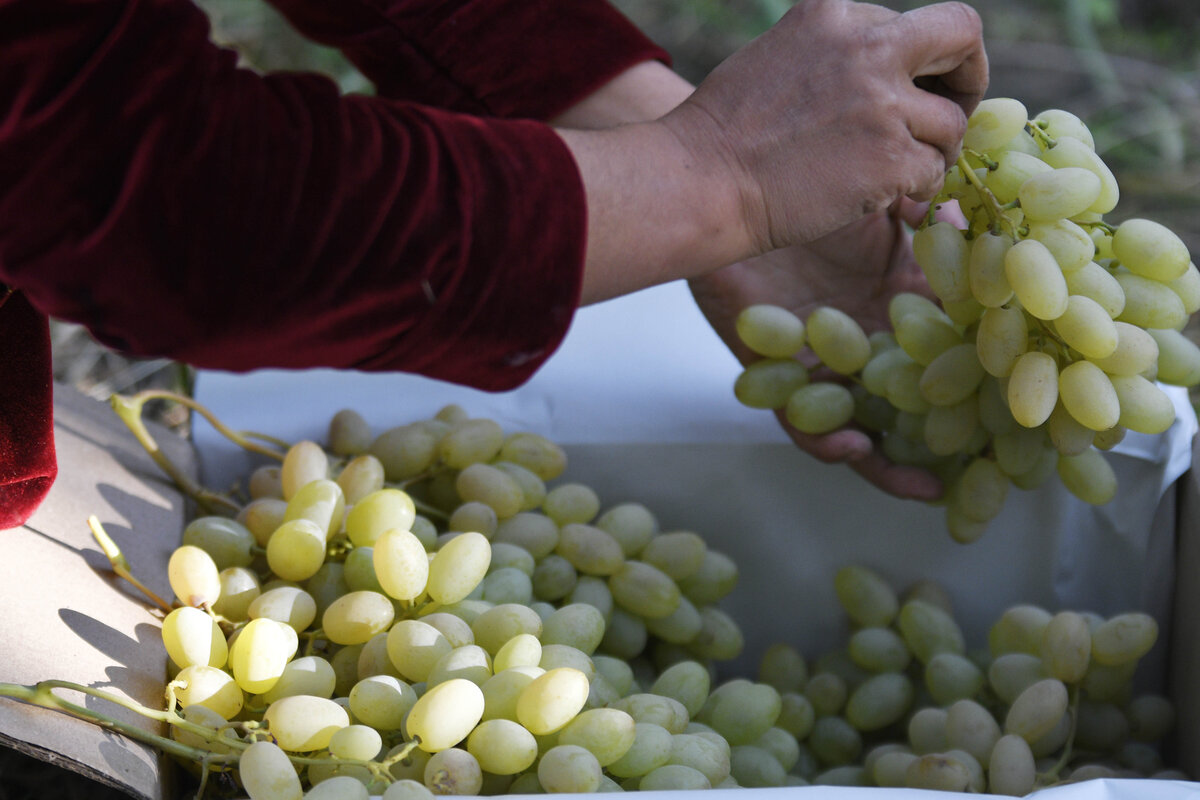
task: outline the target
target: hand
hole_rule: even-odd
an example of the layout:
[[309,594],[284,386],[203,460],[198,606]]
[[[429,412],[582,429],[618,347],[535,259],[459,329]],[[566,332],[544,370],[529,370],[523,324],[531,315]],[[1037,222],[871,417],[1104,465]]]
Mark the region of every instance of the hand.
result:
[[[919,224],[926,207],[904,199],[886,211],[876,212],[808,244],[798,245],[730,266],[689,281],[694,298],[715,331],[744,364],[759,358],[740,343],[733,325],[738,313],[748,305],[764,302],[785,306],[804,318],[818,305],[833,306],[854,316],[867,332],[890,329],[886,305],[897,292],[911,291],[929,295],[929,289],[913,257],[905,224]],[[851,427],[823,435],[804,434],[791,427],[779,411],[781,425],[798,446],[824,462],[844,462],[874,485],[898,497],[934,500],[942,494],[941,482],[926,470],[890,463],[877,448],[877,443],[864,431]]]
[[846,0],[807,0],[794,6],[779,23],[718,66],[689,99],[663,119],[694,152],[697,165],[724,161],[739,187],[743,218],[756,253],[814,240],[869,213],[883,211],[900,198],[929,199],[941,184],[945,171],[957,157],[968,117],[987,87],[987,68],[978,15],[963,3],[940,3],[900,14],[878,6]]

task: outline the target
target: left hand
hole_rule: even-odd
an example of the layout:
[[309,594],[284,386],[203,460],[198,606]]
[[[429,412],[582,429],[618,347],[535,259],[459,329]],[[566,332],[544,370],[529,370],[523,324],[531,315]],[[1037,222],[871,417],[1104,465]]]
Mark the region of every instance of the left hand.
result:
[[[744,365],[759,358],[740,343],[733,325],[740,310],[755,303],[770,303],[788,308],[804,319],[819,305],[833,306],[853,316],[867,333],[891,328],[887,313],[888,301],[898,292],[915,292],[931,296],[924,278],[913,256],[905,224],[918,225],[925,211],[925,206],[903,198],[886,211],[876,212],[812,242],[775,251],[724,268],[689,281],[693,296],[712,327]],[[787,424],[781,411],[777,413],[783,427],[796,444],[819,460],[833,463],[844,462],[874,485],[898,497],[932,500],[942,496],[942,483],[927,470],[894,464],[879,451],[877,442],[865,431],[850,426],[824,435],[803,434]],[[819,379],[836,379],[830,372]]]

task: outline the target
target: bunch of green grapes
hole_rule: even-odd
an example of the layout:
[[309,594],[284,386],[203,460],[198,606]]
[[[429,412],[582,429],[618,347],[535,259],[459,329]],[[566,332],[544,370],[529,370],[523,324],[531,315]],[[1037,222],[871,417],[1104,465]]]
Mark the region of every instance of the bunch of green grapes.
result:
[[703,788],[755,781],[766,767],[752,759],[742,768],[738,749],[769,735],[781,707],[777,690],[752,681],[714,682],[715,664],[741,654],[742,630],[717,604],[737,584],[737,565],[690,530],[662,530],[649,508],[631,501],[604,508],[591,487],[560,479],[567,461],[561,448],[541,435],[505,432],[491,419],[469,418],[459,407],[446,407],[437,416],[371,435],[362,417],[348,410],[334,416],[326,446],[309,440],[291,446],[280,466],[256,469],[246,484],[251,498],[235,519],[208,515],[191,521],[168,564],[168,576],[179,605],[163,620],[163,640],[174,671],[168,693],[186,721],[174,734],[188,745],[223,754],[240,750],[238,775],[251,800],[309,797],[365,798],[369,791],[393,800],[421,795]]
[[857,565],[840,568],[834,578],[835,593],[851,624],[847,643],[808,662],[796,648],[781,642],[764,651],[758,678],[779,691],[783,706],[776,725],[792,735],[799,746],[793,749],[791,776],[817,784],[916,788],[1022,796],[1048,785],[1110,776],[1188,780],[1183,772],[1164,768],[1162,744],[1174,725],[1175,711],[1167,697],[1134,691],[1133,678],[1140,660],[1154,647],[1158,630],[1153,617],[1132,611],[1105,618],[1090,612],[1052,612],[1033,605],[1016,605],[1003,612],[989,629],[986,646],[969,650],[945,591],[928,580],[916,584],[902,597],[876,571]]
[[[927,467],[945,479],[947,525],[954,540],[974,542],[1001,508],[1011,485],[1030,490],[1056,473],[1072,493],[1090,504],[1106,504],[1117,493],[1116,477],[1102,453],[1120,442],[1127,431],[1161,434],[1175,421],[1174,404],[1158,383],[1189,387],[1200,384],[1200,349],[1181,332],[1200,305],[1200,274],[1182,240],[1167,228],[1147,219],[1129,219],[1114,227],[1103,218],[1117,206],[1119,186],[1097,153],[1089,130],[1075,115],[1049,109],[1030,120],[1021,102],[1000,97],[983,101],[970,118],[962,155],[949,173],[928,217],[913,235],[913,252],[938,303],[916,294],[897,294],[888,307],[892,330],[867,336],[853,318],[834,308],[818,308],[805,321],[779,306],[763,305],[744,308],[736,327],[745,345],[765,359],[748,366],[734,385],[737,398],[750,407],[784,409],[789,423],[805,433],[826,433],[853,421],[882,437],[882,451],[896,463]],[[849,378],[849,385],[814,380],[795,357],[807,347],[829,370]],[[935,208],[956,201],[967,224],[934,221]]]

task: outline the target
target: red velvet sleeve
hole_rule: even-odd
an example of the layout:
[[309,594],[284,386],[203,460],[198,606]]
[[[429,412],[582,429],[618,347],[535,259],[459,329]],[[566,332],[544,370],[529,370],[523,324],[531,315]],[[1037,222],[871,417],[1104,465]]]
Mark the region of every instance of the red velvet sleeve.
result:
[[260,76],[236,67],[234,55],[210,44],[206,18],[186,0],[0,0],[0,281],[21,291],[42,312],[81,322],[106,343],[136,354],[157,354],[212,368],[336,366],[372,370],[405,370],[494,390],[517,386],[541,364],[563,335],[578,299],[587,213],[580,179],[569,152],[553,132],[541,123],[474,117],[381,98],[341,97],[330,80],[305,75]]
[[604,0],[340,0],[270,0],[305,35],[342,50],[375,85],[380,95],[478,114],[548,120],[563,111],[630,66],[648,60],[669,61],[669,56]]

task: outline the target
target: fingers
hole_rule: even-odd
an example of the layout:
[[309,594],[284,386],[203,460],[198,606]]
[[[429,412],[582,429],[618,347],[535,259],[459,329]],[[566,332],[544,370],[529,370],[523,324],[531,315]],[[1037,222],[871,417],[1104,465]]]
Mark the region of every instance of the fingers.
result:
[[826,463],[844,463],[877,488],[899,498],[932,501],[942,497],[945,488],[937,477],[924,469],[894,464],[877,450],[874,442],[863,432],[851,429],[845,429],[822,435],[805,434],[785,425],[788,434],[797,445],[814,457]]
[[988,63],[983,44],[981,20],[973,9],[963,3],[947,2],[919,8],[901,15],[894,23],[900,40],[905,43],[906,65],[912,78],[936,76],[932,89],[955,102],[969,115],[985,93],[988,83]]

